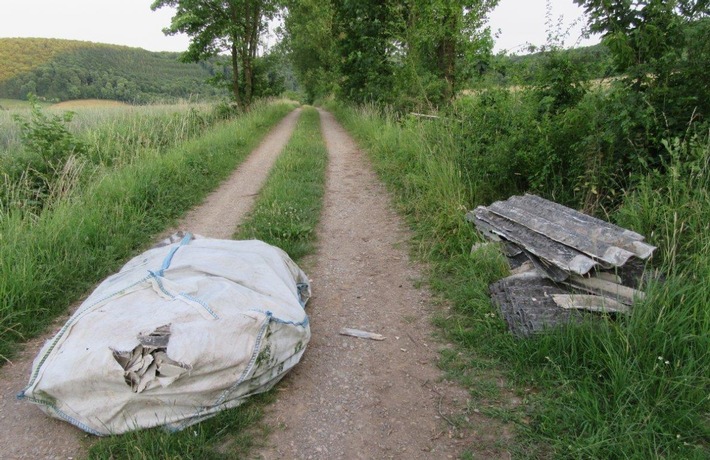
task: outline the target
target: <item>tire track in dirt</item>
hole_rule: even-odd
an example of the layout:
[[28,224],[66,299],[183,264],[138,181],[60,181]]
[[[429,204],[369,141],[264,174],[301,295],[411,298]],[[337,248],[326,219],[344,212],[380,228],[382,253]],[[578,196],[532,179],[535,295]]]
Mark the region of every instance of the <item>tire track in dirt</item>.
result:
[[[90,440],[90,436],[69,424],[46,416],[39,408],[25,401],[18,401],[15,396],[27,383],[34,358],[44,342],[55,334],[71,313],[60,317],[45,335],[29,341],[15,359],[0,369],[0,460],[40,459],[64,460],[81,457],[85,450],[83,440]],[[257,194],[264,183],[273,164],[293,133],[300,113],[299,108],[285,117],[222,185],[208,196],[202,204],[189,212],[180,222],[176,228],[165,232],[158,240],[170,235],[179,229],[214,238],[231,238],[238,225],[253,206]]]
[[[478,432],[455,430],[450,423],[452,413],[464,414],[468,397],[467,391],[441,379],[442,374],[437,365],[439,344],[432,339],[434,328],[430,322],[434,304],[428,292],[414,286],[422,276],[421,268],[408,259],[409,234],[403,222],[393,210],[387,191],[377,178],[367,160],[344,130],[329,113],[321,111],[322,129],[329,153],[324,209],[318,231],[318,248],[316,256],[302,264],[310,267],[314,295],[308,307],[311,324],[312,338],[303,359],[278,387],[277,401],[267,408],[266,423],[274,428],[264,448],[254,456],[264,459],[309,459],[454,458],[481,436]],[[383,334],[387,340],[373,341],[338,335],[343,326]]]
[[251,209],[259,192],[264,184],[273,165],[290,138],[295,128],[301,109],[296,109],[284,118],[265,138],[261,143],[221,186],[209,195],[202,204],[190,211],[176,228],[166,232],[166,237],[178,230],[186,230],[192,233],[212,238],[229,239],[233,236],[239,224]]

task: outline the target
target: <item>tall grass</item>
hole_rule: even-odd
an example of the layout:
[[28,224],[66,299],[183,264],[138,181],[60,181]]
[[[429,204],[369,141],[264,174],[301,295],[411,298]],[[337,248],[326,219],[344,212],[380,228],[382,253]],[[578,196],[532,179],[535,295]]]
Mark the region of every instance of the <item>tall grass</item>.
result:
[[[295,132],[274,166],[253,210],[242,224],[234,237],[239,238],[257,238],[278,246],[287,251],[296,260],[312,251],[315,234],[314,230],[319,220],[323,194],[327,153],[320,134],[318,112],[312,108],[306,108],[301,115]],[[165,458],[176,459],[236,459],[248,457],[250,449],[259,444],[259,439],[267,436],[269,428],[258,423],[263,414],[263,406],[274,399],[276,393],[272,391],[263,395],[252,397],[243,405],[219,413],[213,418],[177,433],[169,433],[160,428],[133,432],[100,440],[91,447],[89,457],[96,459],[116,458],[127,459]]]
[[[496,192],[485,186],[490,166],[464,172],[456,130],[450,121],[395,120],[368,109],[353,109],[332,104],[331,108],[369,154],[415,231],[418,254],[431,264],[431,286],[453,305],[448,315],[435,320],[457,348],[442,355],[442,365],[466,386],[486,414],[517,422],[519,437],[510,451],[523,458],[706,458],[710,453],[710,235],[708,224],[710,216],[710,152],[707,139],[689,144],[674,142],[667,144],[671,161],[665,173],[651,171],[635,180],[639,187],[628,191],[614,220],[644,234],[659,247],[656,267],[667,275],[664,282],[652,282],[647,288],[647,300],[638,303],[630,317],[570,327],[534,339],[514,341],[490,303],[487,286],[508,273],[504,262],[496,250],[484,249],[470,255],[470,244],[480,240],[463,218],[465,211],[485,202]],[[521,406],[510,405],[499,389],[499,375],[506,376],[512,391],[524,402]]]
[[[710,283],[710,142],[696,139],[689,143],[665,142],[671,159],[664,174],[651,170],[638,180],[639,186],[627,195],[617,217],[618,222],[641,231],[660,247],[654,261],[666,276],[664,281],[650,283],[646,300],[636,305],[630,318],[598,327],[574,328],[527,343],[521,343],[519,359],[541,380],[564,385],[547,390],[553,402],[538,401],[536,424],[531,427],[531,435],[541,438],[560,455],[594,458],[612,458],[623,457],[708,458],[710,446]],[[560,425],[565,426],[564,436],[560,436]]]
[[[62,108],[46,107],[42,108],[49,114],[58,114],[68,111],[76,113],[69,127],[72,132],[79,136],[86,134],[91,137],[96,136],[96,130],[104,136],[112,131],[134,130],[143,131],[144,136],[151,138],[162,123],[169,123],[166,129],[175,132],[174,125],[178,118],[184,115],[189,117],[199,113],[205,119],[212,118],[213,106],[209,104],[183,104],[161,105],[156,104],[147,106],[132,106],[128,105],[99,107],[95,106]],[[21,148],[20,134],[17,125],[13,120],[14,115],[25,116],[29,113],[30,107],[26,102],[25,106],[15,106],[0,112],[0,152],[15,152]],[[106,148],[98,144],[97,148]],[[144,129],[146,125],[150,125],[148,129]],[[177,139],[184,140],[184,136]]]
[[[159,155],[166,150],[200,135],[212,126],[226,119],[227,112],[223,105],[211,106],[204,104],[191,106],[187,105],[156,106],[79,107],[68,122],[64,121],[59,125],[50,125],[56,120],[61,120],[67,112],[56,108],[39,109],[40,104],[34,101],[35,108],[0,112],[1,137],[0,142],[0,212],[6,208],[16,208],[36,215],[45,207],[73,192],[74,188],[90,182],[94,174],[101,174],[102,169],[118,167],[141,160],[144,156]],[[28,136],[32,142],[43,144],[42,149],[28,148]],[[68,149],[70,143],[75,149]]]
[[100,279],[115,270],[121,262],[151,240],[152,236],[173,222],[180,215],[196,203],[244,159],[273,125],[295,107],[291,104],[281,103],[260,106],[235,121],[219,125],[202,136],[156,155],[148,155],[120,167],[104,168],[97,172],[85,186],[37,214],[29,213],[15,207],[6,208],[0,218],[0,354],[6,360],[17,350],[17,344],[39,333],[74,300]]

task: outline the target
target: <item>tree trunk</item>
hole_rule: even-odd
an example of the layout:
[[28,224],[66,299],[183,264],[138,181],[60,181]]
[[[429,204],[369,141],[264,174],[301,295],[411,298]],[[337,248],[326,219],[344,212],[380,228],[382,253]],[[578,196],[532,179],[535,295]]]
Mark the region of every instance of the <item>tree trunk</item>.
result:
[[244,93],[245,105],[249,106],[251,102],[253,87],[253,76],[252,61],[249,54],[248,46],[244,46],[242,53],[242,57],[244,77],[244,81],[245,89]]
[[236,44],[236,41],[233,37],[231,48],[232,76],[232,89],[234,100],[239,108],[243,108],[241,98],[239,86],[239,61],[238,57],[239,53],[238,48]]
[[441,75],[446,82],[446,93],[445,97],[448,99],[452,98],[455,90],[456,78],[456,34],[458,30],[459,12],[455,6],[448,5],[443,21],[444,35],[439,43],[437,51],[439,68]]
[[258,47],[258,40],[261,30],[261,9],[258,1],[247,1],[247,6],[244,12],[244,40],[242,52],[242,57],[244,78],[245,90],[244,99],[247,106],[251,103],[253,92],[254,81],[253,70],[253,64],[256,58]]

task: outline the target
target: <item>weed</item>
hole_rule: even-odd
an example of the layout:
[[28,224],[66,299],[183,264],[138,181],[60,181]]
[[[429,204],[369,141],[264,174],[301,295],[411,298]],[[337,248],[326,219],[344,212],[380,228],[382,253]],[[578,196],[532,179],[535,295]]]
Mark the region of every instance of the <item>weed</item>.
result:
[[242,239],[260,239],[283,249],[296,260],[313,250],[313,244],[315,237],[315,229],[319,219],[324,189],[324,175],[327,153],[321,137],[318,112],[313,108],[305,108],[302,114],[292,138],[274,166],[252,212],[237,232],[236,237]]

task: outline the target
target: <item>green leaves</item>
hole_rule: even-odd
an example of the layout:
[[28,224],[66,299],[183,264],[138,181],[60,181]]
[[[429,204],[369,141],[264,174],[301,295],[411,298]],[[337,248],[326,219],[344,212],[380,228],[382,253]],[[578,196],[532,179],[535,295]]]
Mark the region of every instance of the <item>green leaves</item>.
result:
[[325,2],[317,0],[302,0],[288,3],[288,13],[285,17],[284,22],[286,35],[284,41],[286,46],[290,53],[290,60],[297,74],[300,85],[305,90],[309,103],[319,97],[323,97],[336,91],[340,77],[338,73],[339,60],[336,47],[336,40],[334,26],[334,8],[331,2]]
[[267,25],[268,20],[272,19],[278,10],[278,3],[274,0],[156,0],[150,7],[154,10],[167,6],[178,8],[171,21],[171,26],[163,31],[167,34],[184,33],[192,37],[188,49],[183,55],[183,59],[188,62],[196,62],[223,52],[230,53],[232,66],[231,87],[234,98],[238,105],[248,106],[251,102],[254,82],[253,73],[253,64],[256,57],[260,38]]
[[88,148],[67,129],[66,124],[72,120],[74,113],[70,111],[65,112],[60,115],[49,115],[43,112],[35,97],[30,95],[31,109],[30,117],[26,119],[17,114],[12,117],[19,126],[22,143],[27,151],[41,156],[43,160],[50,164],[58,164],[62,162],[70,155],[74,153],[85,153]]

